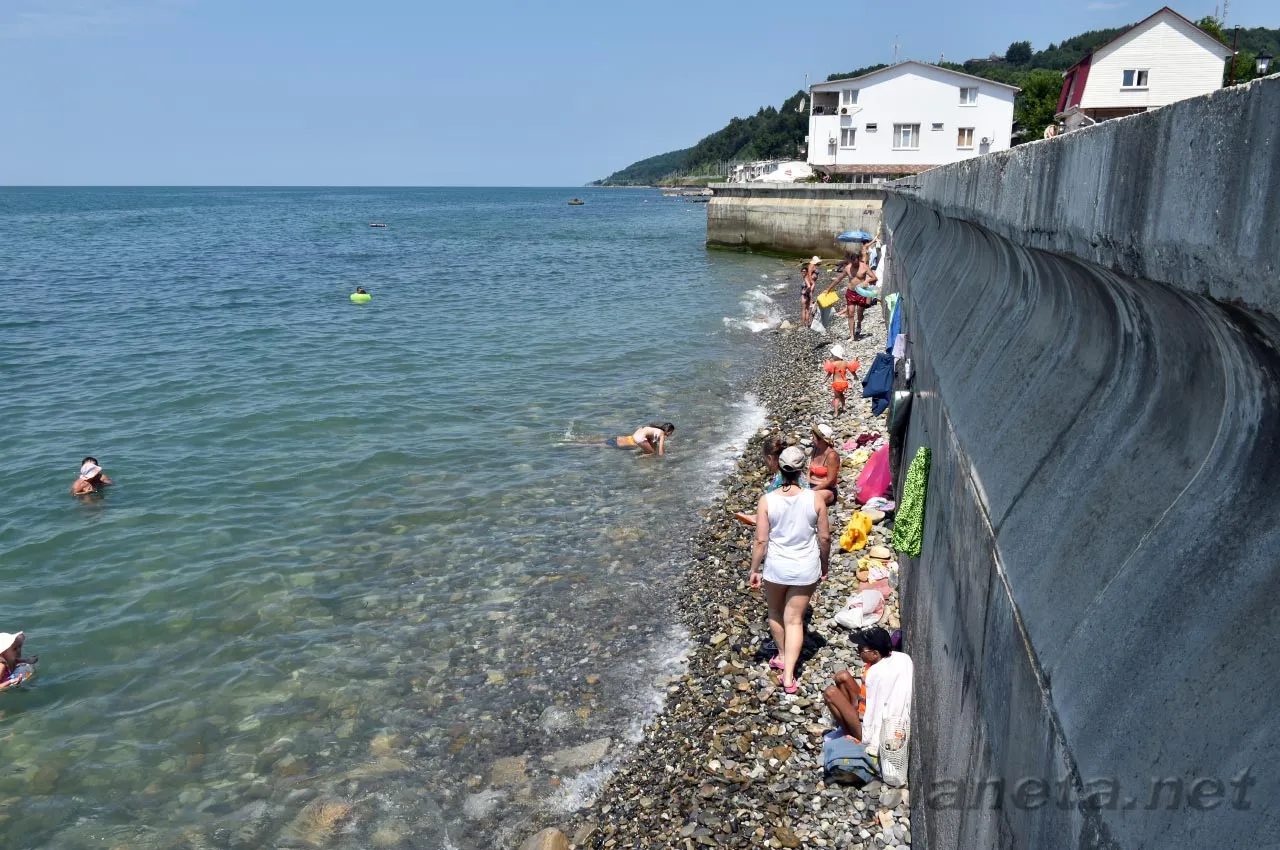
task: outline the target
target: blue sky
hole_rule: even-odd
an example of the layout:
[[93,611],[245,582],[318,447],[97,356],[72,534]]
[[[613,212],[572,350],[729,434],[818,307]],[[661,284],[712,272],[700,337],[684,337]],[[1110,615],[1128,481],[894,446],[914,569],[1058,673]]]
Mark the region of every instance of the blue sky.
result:
[[[1074,2],[1042,4],[997,0],[976,7],[946,1],[791,5],[760,2],[494,2],[490,0],[343,2],[319,0],[0,0],[0,184],[143,185],[578,185],[656,153],[690,145],[731,118],[780,101],[812,79],[891,58],[896,34],[902,58],[958,60],[1002,51],[1014,39],[1030,39],[1037,48],[1088,29],[1131,23],[1158,9],[1154,2]],[[1234,0],[1230,23],[1274,26],[1276,15],[1263,12],[1273,0]],[[1192,19],[1215,11],[1212,1],[1174,7]]]

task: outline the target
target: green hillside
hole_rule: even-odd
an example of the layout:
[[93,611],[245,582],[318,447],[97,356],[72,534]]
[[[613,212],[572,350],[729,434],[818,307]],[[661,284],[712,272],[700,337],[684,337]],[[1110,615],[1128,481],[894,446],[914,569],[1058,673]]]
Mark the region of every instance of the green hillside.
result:
[[[689,176],[723,174],[727,162],[795,157],[803,160],[806,154],[804,140],[808,130],[808,113],[796,110],[807,93],[800,91],[787,98],[780,107],[762,107],[753,117],[731,119],[727,126],[703,138],[693,147],[644,159],[599,181],[595,185],[652,185],[671,175]],[[1088,31],[1035,52],[1028,40],[1011,44],[1003,55],[957,63],[941,62],[942,66],[1021,88],[1015,102],[1015,143],[1041,138],[1044,129],[1053,119],[1062,85],[1062,72],[1129,27]],[[1206,17],[1198,24],[1230,45],[1238,33],[1239,54],[1235,63],[1235,82],[1244,82],[1254,77],[1256,55],[1265,51],[1280,57],[1280,29],[1244,28],[1223,31],[1214,18]],[[828,76],[828,81],[859,76],[887,66],[880,64]],[[1224,82],[1230,82],[1231,71],[1228,67]]]

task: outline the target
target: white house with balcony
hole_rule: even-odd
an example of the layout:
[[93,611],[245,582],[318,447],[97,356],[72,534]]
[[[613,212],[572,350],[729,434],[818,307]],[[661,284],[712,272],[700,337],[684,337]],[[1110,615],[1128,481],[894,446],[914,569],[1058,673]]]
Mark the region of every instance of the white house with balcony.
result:
[[1065,72],[1057,117],[1068,131],[1109,119],[1139,113],[1185,99],[1209,93],[1222,87],[1226,60],[1233,55],[1230,48],[1169,7],[1164,7],[1097,49]]
[[853,182],[879,182],[1010,147],[1016,87],[921,62],[906,61],[854,78],[838,80],[811,85],[808,160],[817,172],[852,175]]

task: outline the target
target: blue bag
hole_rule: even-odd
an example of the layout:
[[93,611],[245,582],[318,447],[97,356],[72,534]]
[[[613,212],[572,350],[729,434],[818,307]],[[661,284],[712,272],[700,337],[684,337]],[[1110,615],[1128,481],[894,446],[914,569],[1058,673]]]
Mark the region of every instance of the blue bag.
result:
[[877,760],[868,754],[864,745],[844,736],[842,732],[837,730],[824,737],[823,749],[824,779],[827,783],[836,783],[861,787],[879,778]]

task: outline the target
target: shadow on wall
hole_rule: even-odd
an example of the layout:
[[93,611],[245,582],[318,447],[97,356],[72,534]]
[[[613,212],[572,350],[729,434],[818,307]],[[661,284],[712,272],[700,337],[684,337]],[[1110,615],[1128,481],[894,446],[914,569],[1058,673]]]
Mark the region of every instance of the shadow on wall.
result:
[[948,218],[917,200],[891,195],[886,204],[917,379],[906,457],[923,443],[934,449],[923,554],[907,573],[904,598],[911,652],[921,674],[913,719],[912,831],[920,847],[1258,847],[1280,835],[1280,812],[1268,803],[1280,790],[1280,719],[1271,696],[1280,690],[1280,632],[1275,625],[1280,576],[1280,324],[1269,317],[1144,280],[1130,279],[1066,256],[1021,247],[975,224]]

